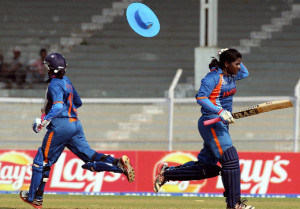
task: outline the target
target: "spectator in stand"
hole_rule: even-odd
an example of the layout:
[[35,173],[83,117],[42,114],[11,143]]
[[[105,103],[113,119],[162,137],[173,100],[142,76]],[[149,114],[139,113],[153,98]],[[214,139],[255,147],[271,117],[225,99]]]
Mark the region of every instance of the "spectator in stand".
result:
[[13,48],[13,57],[7,62],[5,62],[2,69],[3,69],[3,73],[4,81],[6,84],[5,88],[12,88],[13,81],[14,82],[16,82],[18,88],[23,88],[23,85],[25,81],[26,75],[25,65],[26,66],[24,59],[21,56],[21,48],[17,46]]
[[41,48],[39,53],[40,57],[40,58],[35,61],[27,66],[27,70],[26,83],[28,83],[28,87],[31,88],[33,87],[33,83],[36,82],[41,83],[45,81],[45,74],[44,65],[43,63],[47,55],[47,51],[45,48]]

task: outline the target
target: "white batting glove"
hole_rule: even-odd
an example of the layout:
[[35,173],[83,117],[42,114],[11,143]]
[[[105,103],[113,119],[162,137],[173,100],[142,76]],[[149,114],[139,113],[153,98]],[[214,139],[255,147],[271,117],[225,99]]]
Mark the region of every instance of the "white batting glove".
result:
[[43,127],[48,125],[49,123],[49,121],[45,120],[42,121],[41,118],[36,117],[33,122],[32,124],[32,128],[35,133],[39,133],[42,129]]
[[234,123],[234,119],[230,112],[226,110],[222,110],[219,114],[219,115],[224,123],[227,124],[229,124]]

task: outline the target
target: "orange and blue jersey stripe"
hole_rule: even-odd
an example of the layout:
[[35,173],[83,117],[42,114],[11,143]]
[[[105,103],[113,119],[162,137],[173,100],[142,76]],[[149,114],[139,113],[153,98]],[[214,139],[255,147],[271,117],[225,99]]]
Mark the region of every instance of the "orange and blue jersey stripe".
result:
[[219,76],[219,80],[216,86],[212,89],[210,94],[207,96],[203,96],[200,94],[200,90],[199,92],[196,96],[197,102],[198,103],[203,107],[208,110],[212,113],[217,114],[221,111],[222,111],[222,107],[219,99],[220,97],[221,90],[223,79],[223,74],[218,74]]
[[212,128],[211,127],[211,131],[216,145],[219,151],[221,157],[223,155],[223,151],[221,145],[221,144],[217,136],[216,131]]
[[215,105],[221,107],[221,105],[219,99],[221,91],[222,84],[223,78],[223,74],[220,74],[220,77],[219,82],[215,88],[214,88],[209,97],[209,100]]
[[45,161],[47,164],[48,162],[48,155],[50,148],[50,147],[52,140],[54,132],[50,132],[48,136],[46,145],[44,153]]

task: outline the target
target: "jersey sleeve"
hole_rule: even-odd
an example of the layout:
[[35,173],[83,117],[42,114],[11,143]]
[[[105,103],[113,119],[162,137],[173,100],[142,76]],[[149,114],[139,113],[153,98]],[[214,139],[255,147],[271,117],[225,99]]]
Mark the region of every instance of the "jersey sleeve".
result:
[[55,86],[50,84],[48,87],[48,93],[50,96],[53,102],[52,106],[50,110],[46,116],[45,115],[44,120],[51,120],[59,114],[63,107],[64,102],[63,101],[63,90],[59,85],[55,85]]
[[71,85],[72,85],[73,93],[73,105],[74,105],[76,109],[82,106],[82,101],[79,95],[71,81],[67,76],[66,78]]
[[205,112],[210,112],[216,114],[217,114],[222,111],[222,108],[218,107],[212,103],[209,99],[210,96],[212,92],[218,84],[219,82],[220,77],[217,73],[211,72],[212,73],[208,73],[205,78],[202,79],[200,88],[197,94],[196,95],[196,99],[198,104],[201,105]]
[[235,80],[240,80],[245,78],[248,77],[249,73],[247,68],[246,67],[242,62],[240,65],[241,67],[237,74],[237,77],[236,75]]

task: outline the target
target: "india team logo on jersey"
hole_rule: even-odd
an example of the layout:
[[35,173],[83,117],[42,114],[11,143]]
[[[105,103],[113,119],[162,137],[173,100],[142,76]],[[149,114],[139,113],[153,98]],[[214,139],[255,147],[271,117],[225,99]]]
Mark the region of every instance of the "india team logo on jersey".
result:
[[[191,181],[170,181],[165,184],[161,187],[160,192],[176,192],[185,193],[183,192],[191,193],[195,193],[200,192],[201,188],[205,186],[207,182],[207,178],[203,180]],[[192,161],[197,161],[198,159],[194,156],[188,153],[178,152],[174,153],[172,153],[167,155],[157,162],[153,170],[154,170],[153,177],[155,178],[157,167],[160,162],[167,162],[169,166],[178,166],[187,162]]]
[[24,153],[14,152],[16,151],[11,151],[9,152],[5,152],[0,155],[0,190],[10,191],[27,190],[29,189],[31,176],[32,172],[31,168],[32,160],[33,160],[31,157]]

